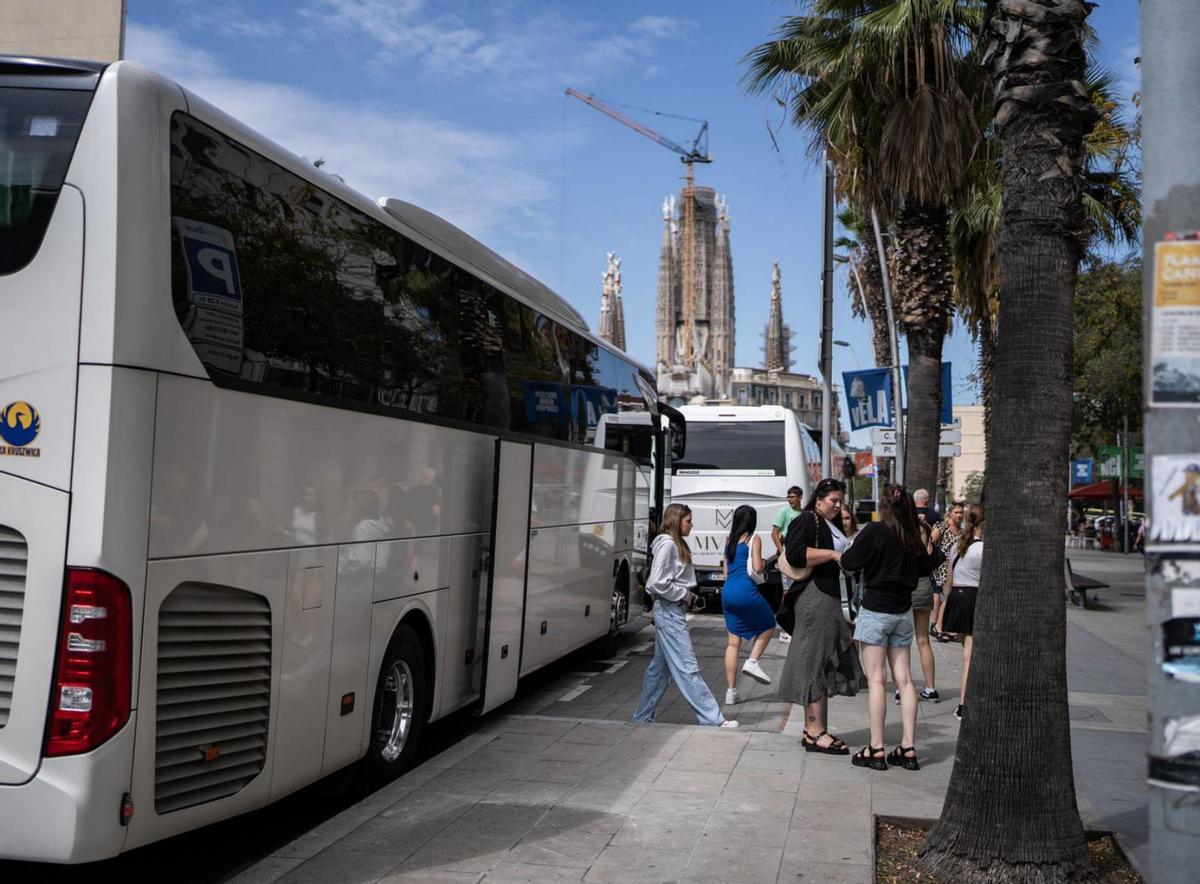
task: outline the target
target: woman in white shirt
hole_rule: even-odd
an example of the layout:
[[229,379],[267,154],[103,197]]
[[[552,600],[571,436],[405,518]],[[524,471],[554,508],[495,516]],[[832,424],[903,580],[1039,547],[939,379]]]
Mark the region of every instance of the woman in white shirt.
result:
[[698,664],[686,626],[686,610],[694,597],[696,582],[690,551],[684,539],[692,530],[692,515],[690,509],[682,504],[671,504],[664,511],[662,531],[652,543],[652,563],[645,587],[653,598],[653,620],[655,628],[655,652],[645,674],[638,707],[633,716],[634,723],[654,723],[656,708],[672,679],[693,709],[700,725],[735,728],[739,723],[726,719],[699,671]]
[[960,686],[960,702],[955,712],[956,719],[961,720],[965,704],[966,692],[973,642],[975,602],[981,571],[983,551],[984,508],[976,504],[967,510],[964,526],[954,552],[950,566],[947,570],[946,597],[942,626],[946,633],[960,635],[963,648],[963,665]]

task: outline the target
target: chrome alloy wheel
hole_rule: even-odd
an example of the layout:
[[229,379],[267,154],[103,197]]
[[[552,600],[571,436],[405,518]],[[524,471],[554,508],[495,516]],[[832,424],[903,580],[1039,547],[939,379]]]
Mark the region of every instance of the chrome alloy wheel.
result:
[[395,660],[386,675],[383,686],[382,706],[379,724],[378,736],[381,746],[380,753],[383,760],[389,763],[394,762],[402,753],[411,729],[415,704],[413,672],[405,660]]
[[612,595],[611,618],[610,628],[612,633],[618,632],[628,621],[628,602],[626,594],[615,587]]

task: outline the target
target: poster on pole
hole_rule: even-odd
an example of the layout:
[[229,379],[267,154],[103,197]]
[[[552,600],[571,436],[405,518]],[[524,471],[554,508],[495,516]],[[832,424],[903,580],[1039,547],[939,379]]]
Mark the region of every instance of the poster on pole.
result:
[[889,370],[885,368],[874,368],[844,372],[843,376],[847,398],[851,431],[873,427],[892,427],[892,409],[891,402],[892,384]]
[[[944,426],[953,424],[953,396],[952,363],[944,360],[941,364],[941,372],[940,376],[942,396],[941,410],[939,414],[941,424]],[[908,375],[908,366],[903,366],[905,388],[907,395]],[[908,401],[906,397],[906,413],[908,406]]]
[[1152,518],[1149,523],[1149,539],[1153,542],[1193,544],[1200,541],[1200,454],[1154,456],[1152,460]]
[[1170,239],[1155,244],[1151,336],[1151,400],[1155,406],[1200,406],[1200,239]]
[[1072,459],[1071,476],[1072,485],[1079,485],[1090,484],[1093,480],[1093,462],[1091,458]]

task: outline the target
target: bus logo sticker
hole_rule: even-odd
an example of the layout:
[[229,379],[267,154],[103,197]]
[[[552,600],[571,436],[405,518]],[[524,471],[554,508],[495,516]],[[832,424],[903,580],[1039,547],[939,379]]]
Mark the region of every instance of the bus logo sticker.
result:
[[716,510],[716,519],[718,527],[727,529],[731,527],[734,509],[728,508],[722,508],[718,507]]
[[41,425],[40,415],[33,405],[25,401],[18,400],[7,405],[0,412],[0,451],[0,455],[24,457],[40,457],[40,448],[27,447],[39,436]]

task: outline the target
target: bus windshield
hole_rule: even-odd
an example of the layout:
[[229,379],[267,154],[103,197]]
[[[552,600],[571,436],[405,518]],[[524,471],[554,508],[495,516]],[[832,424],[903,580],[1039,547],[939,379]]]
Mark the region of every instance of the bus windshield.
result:
[[692,475],[713,474],[755,476],[787,476],[784,421],[689,421],[687,428],[687,444],[684,458],[675,462],[673,469],[674,475]]
[[85,91],[0,87],[0,237],[7,245],[0,253],[0,275],[12,273],[24,267],[38,250],[63,183],[67,169],[92,93]]

